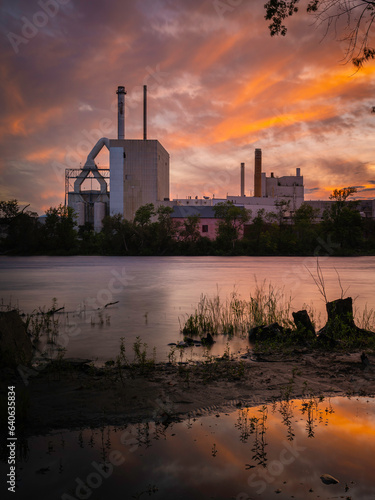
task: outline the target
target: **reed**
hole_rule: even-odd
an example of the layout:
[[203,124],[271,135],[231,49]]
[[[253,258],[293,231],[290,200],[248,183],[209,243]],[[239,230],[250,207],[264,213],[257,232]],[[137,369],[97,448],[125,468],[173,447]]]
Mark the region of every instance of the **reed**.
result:
[[265,280],[260,284],[256,283],[255,288],[248,300],[242,299],[235,289],[224,301],[217,292],[212,298],[202,293],[194,313],[186,315],[180,323],[180,330],[185,335],[198,335],[202,337],[208,334],[214,335],[218,334],[235,335],[247,335],[251,327],[278,322],[281,326],[290,327],[292,323],[290,319],[291,307],[291,297],[286,297],[284,288],[278,288]]

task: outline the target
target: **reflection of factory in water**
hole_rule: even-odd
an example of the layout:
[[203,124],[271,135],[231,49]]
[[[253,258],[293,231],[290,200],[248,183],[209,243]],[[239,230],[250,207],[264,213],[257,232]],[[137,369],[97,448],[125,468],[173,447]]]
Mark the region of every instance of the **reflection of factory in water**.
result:
[[[296,175],[276,177],[273,172],[268,178],[262,170],[262,149],[255,149],[254,166],[254,196],[245,196],[245,164],[241,162],[240,173],[240,195],[217,198],[208,196],[169,200],[169,154],[158,140],[147,139],[147,87],[143,87],[143,139],[125,139],[125,87],[119,86],[117,91],[118,99],[118,139],[100,138],[89,154],[83,167],[79,169],[67,169],[65,177],[65,202],[74,209],[77,215],[77,226],[91,223],[96,231],[100,231],[103,218],[107,215],[121,214],[125,219],[131,220],[140,206],[151,203],[157,206],[162,204],[174,207],[173,218],[182,219],[203,212],[205,207],[213,206],[219,202],[230,201],[251,210],[253,218],[261,208],[265,213],[275,211],[275,201],[284,200],[289,203],[286,215],[290,217],[304,202],[304,186],[300,168],[296,168]],[[94,160],[104,147],[109,151],[109,169],[98,168]],[[375,200],[361,201],[363,217],[375,217]],[[322,211],[330,202],[308,200],[308,204]],[[207,232],[204,224],[200,232]],[[210,217],[214,219],[213,210]]]

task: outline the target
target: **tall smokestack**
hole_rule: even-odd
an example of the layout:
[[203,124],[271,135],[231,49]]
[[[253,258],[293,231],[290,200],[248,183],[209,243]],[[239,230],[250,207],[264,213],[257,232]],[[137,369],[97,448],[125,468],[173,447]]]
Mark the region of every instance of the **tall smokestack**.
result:
[[143,139],[146,140],[147,140],[147,85],[144,85],[143,90]]
[[117,89],[116,93],[118,96],[118,139],[125,139],[125,97],[126,93],[125,88],[124,86],[118,86],[118,91]]
[[255,158],[254,179],[254,197],[261,197],[262,195],[261,179],[262,169],[262,153],[261,149],[255,149]]
[[245,163],[241,163],[241,197],[244,197],[245,195]]

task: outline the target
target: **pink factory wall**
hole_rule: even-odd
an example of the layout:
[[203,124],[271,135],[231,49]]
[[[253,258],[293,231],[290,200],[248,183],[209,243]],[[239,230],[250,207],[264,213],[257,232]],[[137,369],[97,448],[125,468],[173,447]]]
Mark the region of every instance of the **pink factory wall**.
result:
[[[206,237],[207,237],[213,241],[216,237],[216,227],[218,220],[219,219],[207,218],[201,218],[200,220],[199,227],[198,225],[200,232],[201,236]],[[183,225],[185,219],[183,218],[174,218],[173,220],[177,222],[182,225]],[[203,232],[203,226],[207,226],[208,231],[207,232]]]
[[[199,227],[198,225],[200,232],[201,236],[206,237],[207,237],[211,240],[217,239],[216,238],[217,234],[216,233],[217,224],[219,220],[220,219],[208,218],[201,218],[200,220]],[[182,226],[184,222],[185,218],[174,218],[173,220],[177,222]],[[239,233],[239,237],[242,238],[243,236],[243,229],[241,229]],[[203,226],[207,226],[207,232],[203,232]]]

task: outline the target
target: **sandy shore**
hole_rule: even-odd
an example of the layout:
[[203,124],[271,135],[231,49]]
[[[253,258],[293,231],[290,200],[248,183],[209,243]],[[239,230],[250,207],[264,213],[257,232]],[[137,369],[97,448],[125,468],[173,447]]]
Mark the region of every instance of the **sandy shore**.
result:
[[[141,374],[139,368],[123,369],[120,376],[116,367],[96,368],[85,365],[77,366],[66,364],[54,370],[45,369],[36,376],[29,377],[26,382],[19,377],[13,381],[22,400],[27,401],[26,434],[43,434],[55,429],[74,429],[84,427],[97,427],[101,425],[116,425],[147,420],[171,420],[189,415],[196,416],[210,412],[216,412],[240,405],[254,406],[280,399],[314,396],[353,395],[375,396],[375,355],[368,355],[366,366],[361,362],[360,353],[344,354],[300,351],[289,355],[266,355],[240,360],[218,361],[209,365],[180,365],[158,364],[151,370]],[[12,382],[8,377],[8,385]]]

